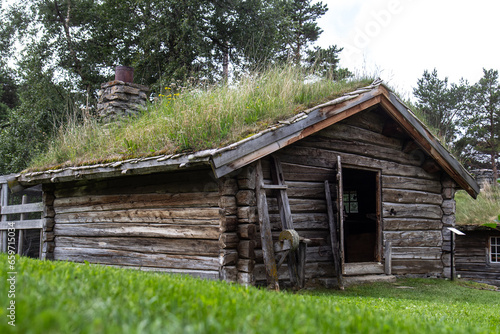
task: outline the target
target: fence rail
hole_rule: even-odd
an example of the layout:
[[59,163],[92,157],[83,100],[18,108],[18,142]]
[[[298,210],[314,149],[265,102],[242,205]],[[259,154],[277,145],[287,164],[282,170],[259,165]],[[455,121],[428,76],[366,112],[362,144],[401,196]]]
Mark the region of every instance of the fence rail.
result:
[[12,194],[8,186],[8,181],[13,175],[8,175],[4,176],[0,176],[0,184],[1,188],[0,195],[0,252],[14,251],[21,255],[28,255],[34,257],[41,257],[41,247],[43,224],[43,220],[41,216],[43,209],[43,204],[41,201],[41,189],[37,188],[26,189],[17,194]]

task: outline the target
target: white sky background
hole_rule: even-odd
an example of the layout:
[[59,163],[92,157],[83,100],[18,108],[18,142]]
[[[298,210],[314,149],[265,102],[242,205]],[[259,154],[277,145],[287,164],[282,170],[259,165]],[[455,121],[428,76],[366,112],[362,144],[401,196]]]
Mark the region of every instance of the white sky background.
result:
[[323,47],[335,44],[344,48],[340,55],[341,65],[357,73],[366,73],[379,76],[403,97],[411,97],[413,88],[426,69],[430,71],[436,68],[440,78],[448,77],[450,82],[457,83],[462,77],[472,83],[476,82],[483,76],[482,68],[500,70],[500,2],[493,0],[477,0],[473,1],[453,0],[322,0],[328,7],[328,11],[318,22],[323,32],[317,44]]

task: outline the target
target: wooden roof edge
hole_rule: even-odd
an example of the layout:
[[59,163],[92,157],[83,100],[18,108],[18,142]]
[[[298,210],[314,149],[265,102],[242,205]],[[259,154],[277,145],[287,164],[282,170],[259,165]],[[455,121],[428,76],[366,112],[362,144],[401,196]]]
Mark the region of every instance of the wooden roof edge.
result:
[[42,171],[21,173],[17,175],[17,181],[22,185],[26,187],[38,184],[64,182],[86,179],[96,179],[106,177],[115,177],[125,175],[134,175],[149,174],[153,172],[161,172],[174,170],[191,168],[202,165],[209,165],[210,158],[214,150],[206,150],[188,154],[174,154],[143,158],[131,159],[120,161],[100,164],[81,166],[74,166],[50,170]]
[[[456,228],[462,231],[483,231],[496,232],[500,232],[499,230],[480,224],[456,224]],[[498,226],[499,226],[500,229],[500,223]]]
[[[386,86],[382,84],[383,95],[387,100],[382,99],[382,104],[385,108],[398,123],[405,128],[408,132],[420,145],[444,170],[457,184],[474,198],[476,198],[480,191],[480,187],[472,176],[454,156],[441,143],[438,138],[431,133],[431,132],[392,91]],[[397,111],[398,115],[393,111],[396,111],[391,108],[391,104]],[[399,113],[402,117],[398,117]]]

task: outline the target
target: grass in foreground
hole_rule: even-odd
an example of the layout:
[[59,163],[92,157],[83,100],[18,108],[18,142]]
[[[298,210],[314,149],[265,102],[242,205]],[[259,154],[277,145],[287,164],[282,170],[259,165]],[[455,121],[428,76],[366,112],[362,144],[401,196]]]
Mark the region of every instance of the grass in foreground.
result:
[[500,187],[496,186],[486,186],[479,194],[476,200],[472,198],[464,191],[458,191],[455,197],[456,203],[456,221],[457,225],[481,225],[485,223],[493,223],[500,213]]
[[500,317],[499,292],[475,290],[449,281],[425,279],[400,280],[397,284],[380,284],[354,287],[342,292],[336,291],[304,292],[299,294],[270,292],[221,282],[204,281],[184,276],[149,273],[90,265],[59,262],[45,262],[17,257],[16,270],[16,327],[7,325],[6,306],[9,301],[7,294],[7,258],[3,253],[0,257],[2,265],[0,273],[1,287],[0,332],[5,333],[496,333],[500,331]]
[[58,135],[49,147],[47,152],[37,157],[31,164],[31,169],[43,169],[50,166],[87,164],[95,162],[120,160],[125,158],[190,151],[221,147],[255,133],[280,120],[286,119],[305,109],[330,100],[371,83],[372,79],[362,79],[336,82],[331,80],[323,79],[308,82],[304,80],[304,73],[293,66],[277,68],[243,78],[237,84],[216,86],[206,89],[192,89],[176,90],[166,86],[161,98],[139,116],[125,119],[111,125],[104,125],[94,119],[89,119],[83,125],[69,124],[60,130]]

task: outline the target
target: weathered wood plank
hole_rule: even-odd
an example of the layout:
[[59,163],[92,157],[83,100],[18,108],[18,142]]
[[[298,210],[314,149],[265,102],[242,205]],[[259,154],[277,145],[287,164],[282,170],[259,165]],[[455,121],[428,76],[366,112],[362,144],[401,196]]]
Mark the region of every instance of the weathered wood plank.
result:
[[341,254],[338,236],[337,233],[337,225],[335,219],[336,218],[334,214],[332,198],[331,195],[329,182],[326,180],[324,184],[325,188],[325,194],[327,206],[327,211],[329,226],[331,247],[333,256],[333,262],[338,282],[339,289],[344,290],[344,285],[342,275],[342,269]]
[[441,260],[429,260],[405,259],[403,260],[393,259],[392,264],[392,273],[396,275],[403,274],[412,274],[441,275],[443,271],[443,264]]
[[55,219],[56,223],[109,223],[113,222],[122,223],[152,223],[175,224],[218,225],[220,221],[220,212],[219,208],[174,208],[172,209],[137,209],[125,210],[103,211],[84,212],[72,213],[60,213],[56,214]]
[[89,236],[93,237],[118,236],[152,237],[175,238],[215,239],[219,239],[221,233],[218,226],[200,226],[180,225],[144,224],[132,224],[102,223],[95,223],[93,224],[56,224],[54,227],[54,232],[56,236]]
[[413,218],[393,218],[385,217],[384,220],[384,230],[387,231],[417,230],[440,230],[443,226],[443,222],[439,219],[435,219]]
[[441,259],[442,255],[442,247],[392,247],[392,259],[410,259],[433,260],[437,260]]
[[113,195],[109,196],[105,195],[62,198],[56,198],[54,202],[56,213],[78,212],[108,210],[115,210],[137,208],[178,207],[211,207],[219,206],[219,193],[179,193],[175,194],[141,194],[119,195]]
[[416,218],[437,219],[441,219],[443,215],[441,207],[437,205],[421,204],[407,204],[391,203],[383,202],[383,218]]
[[441,205],[443,202],[443,198],[441,194],[424,192],[425,191],[417,191],[398,189],[384,189],[383,193],[384,201],[387,202],[397,203],[420,204],[426,204]]
[[156,193],[160,191],[164,193],[183,193],[212,192],[219,192],[219,187],[218,182],[213,176],[210,169],[168,173],[157,173],[149,175],[132,175],[124,177],[114,178],[109,177],[101,180],[87,180],[62,183],[57,184],[55,194],[57,198],[88,196],[103,195],[134,194],[141,194]]
[[392,188],[393,189],[399,190],[403,189],[420,191],[430,193],[441,194],[442,190],[442,184],[437,180],[431,180],[423,179],[416,177],[406,177],[394,176],[382,175],[382,181],[384,193],[388,189]]
[[115,250],[129,251],[145,253],[162,253],[164,254],[218,256],[220,249],[220,244],[218,240],[190,239],[147,238],[134,236],[130,237],[94,237],[88,236],[84,237],[74,237],[58,236],[55,240],[55,247],[62,247],[87,248],[101,248]]
[[402,152],[400,143],[397,148],[390,148],[377,145],[377,143],[369,142],[361,142],[351,139],[335,139],[318,136],[315,136],[301,141],[298,145],[307,147],[311,147],[311,146],[322,149],[333,149],[340,152],[356,154],[366,157],[372,158],[414,166],[423,166],[419,156],[417,156],[407,153]]
[[391,241],[393,247],[441,247],[443,242],[442,237],[441,231],[384,231],[384,236],[386,240]]
[[36,220],[10,221],[1,221],[0,224],[0,230],[4,231],[10,229],[15,228],[16,230],[35,229],[39,229],[43,228],[43,219],[34,219]]
[[[388,148],[401,151],[402,147],[402,143],[401,139],[388,137],[376,132],[364,129],[358,125],[348,124],[344,121],[321,131],[314,135],[314,138],[318,137],[322,137],[334,140],[343,140],[371,144],[375,144],[379,147]],[[307,138],[304,140],[315,140],[313,139]]]
[[195,256],[181,255],[149,254],[138,252],[115,250],[95,248],[57,247],[54,250],[54,260],[65,260],[79,262],[87,261],[91,263],[109,264],[116,265],[123,265],[142,266],[163,268],[182,269],[213,270],[218,270],[220,266],[218,257]]
[[3,206],[1,207],[1,211],[2,215],[26,213],[39,212],[43,211],[43,204],[41,203],[28,203],[30,204],[11,205]]

